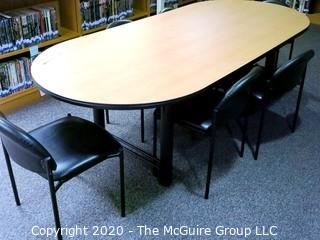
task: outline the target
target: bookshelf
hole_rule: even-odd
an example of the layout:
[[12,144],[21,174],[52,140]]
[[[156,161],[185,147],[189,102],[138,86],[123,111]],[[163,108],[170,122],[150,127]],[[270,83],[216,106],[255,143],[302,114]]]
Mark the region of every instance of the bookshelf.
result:
[[141,18],[146,17],[150,15],[149,2],[149,0],[134,0],[133,3],[134,14],[131,18],[130,16],[129,19],[134,20],[140,19]]
[[[35,7],[48,6],[52,7],[56,10],[56,14],[57,24],[59,35],[58,37],[43,41],[39,43],[34,44],[39,46],[40,52],[43,48],[80,36],[77,28],[78,24],[76,20],[76,16],[75,1],[71,0],[66,1],[64,0],[55,0],[57,1],[49,0],[0,0],[0,12],[15,10],[21,11],[23,9],[31,8]],[[9,112],[27,105],[40,99],[41,97],[39,92],[36,87],[32,87],[13,93],[8,96],[0,98],[0,110],[4,112]],[[10,51],[5,53],[0,54],[0,63],[6,62],[13,59],[20,57],[24,57],[29,55],[29,46],[14,51]]]
[[311,23],[320,25],[320,0],[313,0],[311,3],[311,11],[309,15],[308,13],[309,20],[310,18]]
[[[49,46],[78,36],[77,29],[74,27],[77,25],[69,25],[68,23],[72,21],[72,19],[66,19],[60,10],[64,8],[70,8],[70,4],[73,1],[65,1],[61,0],[59,1],[37,0],[20,0],[12,1],[6,0],[0,2],[0,11],[17,10],[34,7],[47,5],[55,8],[57,12],[57,23],[59,31],[59,37],[42,42],[37,45],[41,48]],[[18,49],[18,50],[2,54],[0,54],[0,60],[2,60],[19,55],[20,55],[29,51],[29,47]],[[70,17],[75,17],[71,15]]]
[[41,98],[40,94],[37,88],[36,87],[32,87],[27,89],[16,93],[4,98],[0,98],[0,108],[2,112],[7,113],[17,109],[22,108],[28,105],[37,101]]

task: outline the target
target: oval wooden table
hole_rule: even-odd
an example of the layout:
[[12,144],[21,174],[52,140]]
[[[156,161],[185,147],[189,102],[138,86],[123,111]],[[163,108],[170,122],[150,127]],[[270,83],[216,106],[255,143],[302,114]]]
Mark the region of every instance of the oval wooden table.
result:
[[163,185],[170,185],[172,177],[172,161],[173,129],[170,111],[170,103],[176,102],[200,92],[234,71],[263,57],[267,57],[266,66],[271,73],[275,68],[277,53],[279,47],[305,30],[309,25],[309,21],[306,16],[294,10],[276,5],[252,1],[218,0],[196,3],[162,14],[140,20],[126,25],[92,34],[55,45],[39,55],[32,64],[32,75],[37,85],[46,93],[60,100],[79,105],[90,107],[94,109],[95,122],[104,126],[104,118],[103,109],[137,109],[161,106],[162,111],[160,141],[159,181]]

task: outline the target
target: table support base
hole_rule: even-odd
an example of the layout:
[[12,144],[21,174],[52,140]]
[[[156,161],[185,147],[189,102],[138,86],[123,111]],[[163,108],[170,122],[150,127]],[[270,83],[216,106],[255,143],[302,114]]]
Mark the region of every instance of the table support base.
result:
[[95,123],[100,126],[104,128],[105,128],[105,121],[104,110],[100,109],[93,109],[93,115],[94,123]]
[[119,137],[118,137],[114,135],[113,136],[125,149],[134,154],[142,158],[148,162],[154,168],[158,169],[159,167],[159,159],[156,158],[150,154],[143,150],[133,145]]
[[172,180],[172,168],[173,146],[173,118],[170,105],[161,106],[160,132],[160,157],[159,170],[158,174],[159,183],[164,186],[168,186],[171,184]]
[[267,72],[267,76],[270,77],[273,75],[277,68],[278,62],[279,49],[277,47],[266,54],[266,58],[265,67]]

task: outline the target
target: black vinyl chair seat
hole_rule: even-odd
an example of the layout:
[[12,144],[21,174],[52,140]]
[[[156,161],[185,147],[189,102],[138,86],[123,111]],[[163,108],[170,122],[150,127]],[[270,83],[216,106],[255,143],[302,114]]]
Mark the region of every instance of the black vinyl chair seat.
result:
[[25,131],[12,123],[0,112],[0,137],[11,183],[16,203],[19,207],[20,201],[16,184],[11,164],[11,159],[22,167],[43,177],[48,181],[50,192],[52,207],[57,232],[57,239],[62,240],[61,226],[56,193],[64,183],[99,163],[107,159],[115,157],[119,158],[120,182],[121,216],[125,217],[125,196],[123,148],[105,129],[87,120],[69,115],[68,116],[47,124],[29,132]]
[[[197,96],[187,100],[178,103],[173,105],[172,110],[174,114],[174,120],[176,123],[189,126],[201,131],[208,131],[212,125],[212,110],[217,103],[223,98],[224,92],[219,91],[214,89],[210,89],[205,92],[200,94]],[[155,119],[160,119],[161,111],[160,113],[160,108],[156,108],[154,112]]]
[[189,103],[182,103],[177,106],[177,109],[184,109],[184,113],[180,113],[176,121],[179,124],[185,125],[204,132],[209,132],[209,131],[213,124],[217,126],[221,125],[221,121],[217,118],[215,123],[212,122],[212,110],[221,100],[224,96],[224,92],[218,91],[213,89],[205,93],[200,95],[194,99],[190,100]]
[[[174,121],[185,126],[191,127],[195,130],[205,132],[203,133],[209,132],[212,125],[212,111],[219,101],[223,98],[225,94],[237,81],[246,75],[252,70],[253,66],[249,64],[231,73],[216,83],[215,83],[213,87],[189,99],[180,102],[172,106],[174,115]],[[153,121],[153,155],[157,157],[157,129],[156,125],[161,116],[160,108],[156,108],[154,112]],[[218,118],[215,126],[221,125],[221,122]],[[259,68],[263,68],[259,66]]]
[[[29,132],[35,139],[43,145],[53,158],[55,160],[57,167],[53,172],[54,180],[56,181],[69,179],[75,176],[108,158],[116,157],[121,149],[120,144],[113,139],[112,135],[105,131],[101,131],[101,127],[86,120],[71,116],[69,116],[55,121]],[[77,142],[73,141],[77,138]],[[41,175],[46,178],[46,175]]]
[[233,84],[234,84],[240,79],[251,71],[254,65],[250,64],[248,64],[238,69],[226,76],[222,79],[216,82],[213,87],[215,89],[221,90],[225,92],[229,89],[230,89]]
[[[203,131],[205,132],[209,130],[212,125],[212,110],[222,99],[225,95],[226,91],[230,89],[237,81],[246,75],[251,71],[253,67],[252,65],[248,65],[241,68],[230,74],[222,79],[216,83],[212,89],[207,89],[204,93],[200,93],[199,95],[187,100],[178,103],[173,106],[173,111],[175,119],[175,122],[192,127],[197,130]],[[160,108],[156,108],[154,112],[154,116],[156,119],[160,119],[161,111],[160,113]],[[217,118],[216,126],[221,125],[221,121]],[[262,69],[264,67],[258,66]]]
[[[182,120],[178,123],[185,125],[189,125],[189,126],[199,130],[202,131],[206,132],[211,128],[214,123],[212,123],[212,121],[209,115],[211,114],[206,114],[208,115],[204,117],[200,116],[196,116],[195,118],[190,118]],[[205,119],[207,120],[204,120]]]

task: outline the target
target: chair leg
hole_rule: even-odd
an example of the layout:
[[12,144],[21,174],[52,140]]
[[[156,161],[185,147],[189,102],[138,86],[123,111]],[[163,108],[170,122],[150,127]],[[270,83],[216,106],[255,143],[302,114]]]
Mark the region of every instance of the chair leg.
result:
[[289,61],[292,57],[294,46],[294,38],[290,43],[290,48],[289,57]]
[[154,113],[153,120],[153,156],[156,157],[157,157],[157,119]]
[[265,107],[263,107],[261,111],[261,113],[259,125],[258,135],[257,137],[256,148],[254,152],[254,160],[257,160],[258,158],[258,156],[260,145],[262,133],[264,121],[265,109]]
[[13,172],[9,155],[3,144],[2,145],[6,162],[7,167],[9,174],[10,179],[12,188],[14,194],[16,205],[19,206],[21,205],[15,181]]
[[246,137],[248,122],[248,118],[246,115],[244,118],[244,125],[242,131],[242,139],[240,153],[240,157],[242,158],[244,154],[245,143],[246,141]]
[[141,133],[141,141],[142,143],[145,142],[145,135],[144,131],[145,133],[145,129],[144,125],[145,127],[144,120],[144,109],[141,109],[140,113],[141,117],[141,131],[140,129]]
[[106,122],[108,124],[110,124],[109,111],[108,109],[105,110]]
[[121,216],[124,217],[125,217],[125,191],[124,174],[124,163],[123,150],[120,154],[119,158],[120,162],[120,184],[121,200]]
[[54,184],[53,176],[51,168],[49,161],[47,161],[47,174],[49,185],[51,199],[53,212],[56,228],[57,232],[58,230],[57,238],[58,240],[62,240],[61,227],[60,219],[59,214],[57,202],[56,195],[56,190]]
[[209,195],[210,185],[211,181],[211,177],[213,164],[214,155],[215,145],[215,138],[216,130],[214,124],[212,127],[210,139],[210,143],[209,156],[208,163],[207,176],[206,183],[205,194],[204,198],[207,199],[208,199]]
[[306,72],[305,70],[303,77],[303,78],[300,84],[298,96],[296,106],[296,108],[293,121],[291,132],[294,133],[296,128],[296,125],[298,117],[300,105],[303,91],[305,76]]

